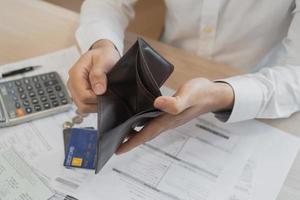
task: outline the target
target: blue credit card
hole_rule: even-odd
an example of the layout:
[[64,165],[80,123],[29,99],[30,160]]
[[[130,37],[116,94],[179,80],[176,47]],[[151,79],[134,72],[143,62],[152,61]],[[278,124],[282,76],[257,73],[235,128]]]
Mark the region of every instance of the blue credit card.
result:
[[69,130],[70,132],[70,136],[66,149],[66,154],[64,162],[64,166],[69,167],[75,167],[89,169],[95,169],[96,157],[97,134],[97,130],[87,129],[73,128]]

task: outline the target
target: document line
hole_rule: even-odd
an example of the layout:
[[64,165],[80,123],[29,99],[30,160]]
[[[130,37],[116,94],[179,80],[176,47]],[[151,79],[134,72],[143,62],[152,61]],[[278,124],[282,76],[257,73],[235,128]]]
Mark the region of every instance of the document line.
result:
[[181,200],[181,199],[171,194],[161,190],[155,187],[154,187],[140,179],[137,178],[125,172],[115,168],[112,168],[113,171],[119,174],[136,182],[156,192],[163,195],[168,197],[174,200]]
[[214,178],[218,178],[218,175],[203,168],[199,167],[199,166],[192,163],[179,158],[168,153],[152,145],[148,144],[145,144],[143,145],[151,149],[168,157],[180,163],[182,163],[188,166],[205,173],[213,177]]
[[214,130],[210,128],[204,126],[200,124],[196,124],[196,127],[200,128],[209,132],[217,136],[218,136],[227,140],[231,138],[230,137],[224,134]]

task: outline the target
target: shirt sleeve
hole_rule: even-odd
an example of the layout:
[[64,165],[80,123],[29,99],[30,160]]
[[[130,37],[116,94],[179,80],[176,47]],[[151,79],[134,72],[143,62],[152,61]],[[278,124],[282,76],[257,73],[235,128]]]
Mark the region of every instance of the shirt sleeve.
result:
[[122,54],[124,46],[123,42],[124,38],[124,34],[125,30],[128,25],[129,21],[134,17],[134,11],[133,6],[136,0],[85,0],[81,8],[80,21],[80,25],[76,32],[76,38],[79,46],[82,52],[86,52],[93,44],[95,42],[102,39],[107,39],[113,42],[117,49]]
[[284,57],[282,64],[265,68],[256,73],[243,75],[221,80],[219,80],[230,84],[234,91],[235,97],[233,108],[231,112],[216,113],[216,117],[222,121],[233,122],[257,118],[285,118],[300,110],[300,0],[296,0],[296,6],[293,12],[293,18],[286,37],[282,42],[282,46],[284,47]]

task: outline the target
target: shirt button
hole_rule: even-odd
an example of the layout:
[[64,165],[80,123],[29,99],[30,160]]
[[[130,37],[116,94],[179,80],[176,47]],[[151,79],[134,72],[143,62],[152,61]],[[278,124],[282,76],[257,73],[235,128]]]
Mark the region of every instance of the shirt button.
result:
[[203,32],[208,33],[209,33],[213,32],[213,28],[209,26],[207,26],[203,28]]

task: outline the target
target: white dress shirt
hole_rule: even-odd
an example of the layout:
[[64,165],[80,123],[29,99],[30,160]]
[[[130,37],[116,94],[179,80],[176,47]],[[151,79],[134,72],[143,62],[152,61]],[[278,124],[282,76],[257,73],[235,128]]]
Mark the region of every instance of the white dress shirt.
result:
[[[234,108],[226,119],[229,122],[258,118],[275,118],[288,117],[295,112],[300,110],[300,0],[249,0],[245,1],[235,0],[165,0],[167,9],[165,27],[161,40],[171,45],[196,53],[201,56],[248,71],[249,74],[229,78],[223,80],[231,85],[235,94]],[[77,40],[83,52],[87,51],[95,41],[102,39],[110,39],[122,54],[124,33],[129,21],[134,15],[133,5],[136,0],[86,0],[82,7],[80,25],[76,33]]]

